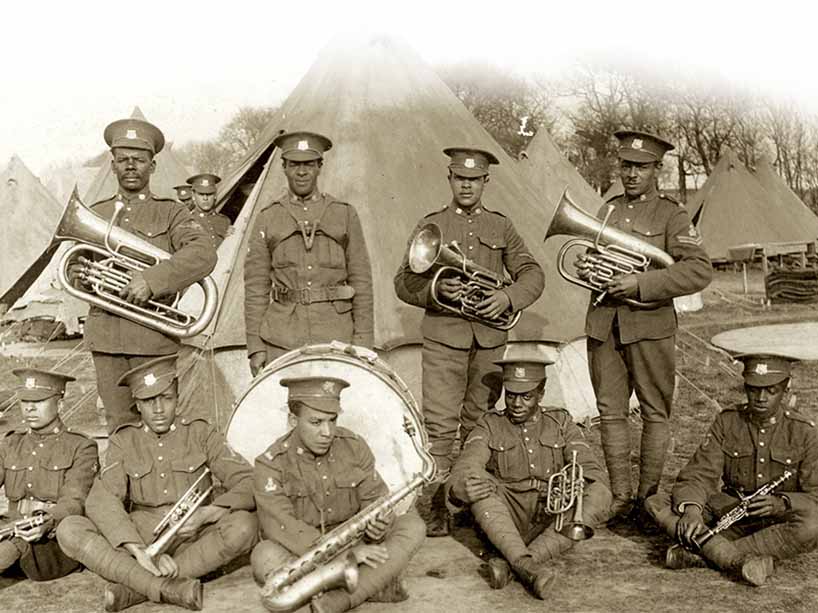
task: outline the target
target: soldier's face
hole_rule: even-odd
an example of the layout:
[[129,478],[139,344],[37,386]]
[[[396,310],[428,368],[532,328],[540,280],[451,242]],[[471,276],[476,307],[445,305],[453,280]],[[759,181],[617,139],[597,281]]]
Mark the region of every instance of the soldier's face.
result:
[[544,392],[544,382],[536,388],[527,392],[521,393],[510,392],[507,388],[505,392],[506,414],[511,422],[515,424],[520,424],[529,420],[539,408],[539,404]]
[[450,171],[449,176],[449,181],[454,200],[458,207],[469,209],[479,203],[481,200],[485,185],[488,180],[488,175],[484,176],[472,178],[460,176]]
[[321,169],[320,160],[301,161],[285,160],[283,162],[284,172],[288,182],[289,188],[293,193],[300,197],[308,196],[314,192],[316,188]]
[[661,164],[656,162],[651,162],[643,163],[624,160],[620,160],[620,176],[623,183],[626,194],[630,197],[637,197],[648,192],[656,184],[656,176]]
[[112,150],[112,170],[118,181],[120,188],[126,192],[135,193],[142,191],[149,183],[151,174],[155,171],[155,162],[152,155],[147,150],[118,147]]
[[176,381],[168,387],[168,388],[158,395],[147,399],[136,399],[136,405],[144,423],[155,433],[160,434],[167,432],[175,420],[178,399],[177,386]]
[[194,191],[192,198],[196,208],[204,212],[209,212],[215,207],[216,201],[216,194],[202,194]]
[[25,425],[35,431],[47,430],[54,423],[58,416],[62,400],[58,394],[39,401],[29,401],[21,400],[20,403],[22,418]]
[[752,418],[762,420],[774,415],[777,411],[782,401],[786,391],[789,379],[784,381],[770,386],[753,386],[745,384],[745,390],[748,399],[747,410]]
[[335,436],[337,427],[337,415],[330,414],[315,410],[305,405],[301,405],[297,417],[296,428],[303,444],[310,452],[317,456],[321,456],[327,453]]

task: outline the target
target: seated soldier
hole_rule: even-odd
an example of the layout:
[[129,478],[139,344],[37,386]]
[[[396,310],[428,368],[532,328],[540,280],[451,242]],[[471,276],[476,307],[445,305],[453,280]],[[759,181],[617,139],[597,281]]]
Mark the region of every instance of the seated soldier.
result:
[[[491,411],[481,417],[467,439],[447,484],[449,503],[457,508],[467,504],[479,526],[502,557],[493,557],[489,562],[489,580],[492,588],[499,589],[508,585],[512,569],[521,582],[538,598],[544,599],[549,585],[555,576],[545,563],[573,547],[575,541],[555,529],[557,516],[549,513],[546,507],[549,478],[572,463],[575,450],[577,464],[582,466],[584,475],[583,520],[588,526],[606,521],[612,498],[605,473],[569,413],[563,409],[539,406],[544,394],[546,378],[545,366],[553,362],[542,358],[500,360],[494,363],[502,366],[506,408],[504,412]],[[576,507],[572,506],[563,520],[571,522]]]
[[[340,391],[349,384],[341,379],[326,377],[305,377],[280,380],[288,389],[288,406],[295,420],[295,428],[276,441],[256,459],[254,471],[255,493],[262,539],[251,555],[254,577],[260,585],[278,568],[302,555],[319,542],[327,532],[351,518],[368,505],[388,493],[388,488],[375,468],[373,455],[367,443],[358,435],[335,424],[340,410]],[[392,512],[384,513],[368,525],[362,542],[355,544],[351,550],[358,565],[362,564],[358,586],[351,593],[343,589],[332,589],[313,599],[311,604],[313,612],[339,612],[351,609],[366,601],[395,602],[407,598],[398,578],[424,540],[426,527],[415,510],[411,510],[396,518]],[[306,604],[299,611],[309,609]]]
[[[112,583],[105,588],[105,611],[118,611],[148,599],[200,611],[202,604],[202,586],[197,578],[215,570],[252,549],[257,540],[257,523],[253,513],[252,470],[248,462],[229,448],[221,434],[203,419],[177,418],[178,383],[176,376],[176,355],[169,355],[147,362],[125,373],[118,383],[129,386],[142,421],[121,425],[111,437],[103,468],[86,501],[87,517],[69,517],[60,525],[57,535],[60,545],[67,554]],[[181,526],[166,553],[146,551],[146,547],[155,540],[154,528],[205,470],[209,469],[226,491],[198,508]],[[209,475],[197,488],[202,493],[210,483]]]
[[67,375],[22,367],[12,372],[22,380],[17,392],[25,429],[8,432],[0,442],[0,485],[4,485],[9,504],[9,517],[0,523],[0,574],[18,561],[27,578],[38,582],[65,576],[80,565],[63,553],[54,537],[54,530],[67,516],[84,513],[84,504],[98,467],[97,445],[84,435],[66,430],[60,418],[66,383],[76,379]]
[[[659,493],[649,498],[646,505],[648,511],[664,529],[683,546],[671,546],[666,553],[666,566],[673,569],[710,565],[741,577],[753,586],[763,585],[774,570],[774,560],[788,558],[813,550],[818,542],[818,440],[814,423],[794,410],[785,408],[782,402],[790,382],[791,360],[785,357],[759,354],[738,356],[744,363],[744,381],[747,403],[724,411],[717,415],[707,435],[686,466],[680,471],[671,494]],[[708,529],[746,497],[782,477],[787,470],[792,474],[767,495],[755,495],[746,506],[746,516],[710,537]]]

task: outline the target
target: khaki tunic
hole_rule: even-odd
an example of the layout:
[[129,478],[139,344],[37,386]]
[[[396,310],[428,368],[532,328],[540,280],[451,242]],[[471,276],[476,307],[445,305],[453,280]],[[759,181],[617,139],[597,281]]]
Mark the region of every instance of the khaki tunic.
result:
[[193,215],[194,219],[198,221],[212,241],[215,248],[218,248],[228,234],[231,224],[229,217],[220,213],[213,212],[207,213],[194,210]]

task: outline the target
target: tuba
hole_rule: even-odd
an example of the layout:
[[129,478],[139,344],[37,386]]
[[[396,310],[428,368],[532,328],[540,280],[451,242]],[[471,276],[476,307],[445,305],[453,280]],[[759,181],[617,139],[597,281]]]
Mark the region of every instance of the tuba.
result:
[[[651,264],[665,269],[674,263],[673,258],[664,251],[624,231],[606,226],[613,210],[613,205],[609,205],[605,219],[601,221],[582,210],[571,200],[566,187],[558,203],[554,216],[545,236],[546,240],[553,235],[566,235],[579,237],[570,239],[560,248],[557,258],[558,272],[565,280],[598,293],[593,306],[598,306],[607,295],[607,283],[619,275],[636,274],[647,271]],[[588,279],[584,280],[566,270],[565,257],[570,249],[578,246],[585,247],[587,260],[591,266]],[[654,308],[661,305],[660,301],[644,302],[631,298],[625,298],[621,301],[637,308]]]
[[[546,512],[557,516],[554,527],[557,532],[575,541],[590,539],[594,533],[593,529],[583,522],[583,515],[584,473],[582,465],[577,462],[577,451],[573,450],[571,463],[567,465],[560,471],[551,475],[548,481],[545,508]],[[573,506],[574,514],[571,522],[564,524],[564,516]]]
[[[475,307],[486,298],[488,291],[502,289],[512,283],[508,280],[466,258],[455,240],[446,246],[442,242],[442,232],[437,224],[430,223],[423,226],[411,242],[409,250],[409,265],[413,273],[422,274],[431,270],[435,270],[431,285],[431,296],[436,306],[469,320],[476,321],[493,328],[506,331],[517,324],[522,313],[508,310],[495,319],[490,319],[480,316]],[[462,283],[461,293],[456,302],[452,303],[443,299],[438,294],[437,288],[439,280],[443,277],[458,277]]]
[[[77,242],[66,251],[59,262],[58,277],[60,282],[68,294],[106,311],[176,338],[187,338],[197,335],[205,329],[215,314],[218,303],[218,290],[210,276],[198,282],[204,292],[204,302],[200,313],[196,317],[176,308],[181,295],[176,296],[170,305],[152,299],[144,306],[132,305],[117,295],[130,281],[134,272],[140,272],[171,257],[170,253],[118,227],[115,223],[124,205],[117,201],[113,217],[108,221],[97,215],[82,203],[75,187],[51,244],[66,241]],[[79,279],[88,290],[74,287],[68,275],[70,265],[80,265]]]

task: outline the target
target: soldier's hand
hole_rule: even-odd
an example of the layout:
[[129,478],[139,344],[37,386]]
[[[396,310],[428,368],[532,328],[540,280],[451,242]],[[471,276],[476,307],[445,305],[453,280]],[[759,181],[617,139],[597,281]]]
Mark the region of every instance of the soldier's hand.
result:
[[161,576],[172,578],[178,576],[178,566],[175,560],[169,554],[162,554],[155,560],[156,566],[158,567]]
[[155,562],[145,551],[145,546],[134,544],[136,543],[128,543],[123,546],[133,556],[141,567],[156,576],[164,576],[162,572]]
[[780,496],[772,495],[757,497],[749,503],[747,508],[749,516],[756,517],[767,517],[772,518],[783,517],[787,512],[787,506],[785,502]]
[[439,280],[436,288],[439,295],[447,301],[452,302],[459,300],[460,294],[462,290],[462,284],[459,278],[443,278]]
[[72,259],[66,268],[66,276],[71,285],[76,288],[80,288],[84,282],[82,274],[86,266],[90,264],[90,260],[80,255],[79,257]]
[[687,548],[696,550],[698,548],[693,540],[697,536],[706,532],[707,528],[703,521],[702,512],[697,506],[688,504],[685,508],[684,513],[677,524],[676,535],[679,542]]
[[377,543],[381,542],[385,537],[395,518],[393,510],[389,510],[388,512],[379,514],[376,518],[369,523],[365,531],[365,536],[369,541]]
[[351,550],[357,564],[365,564],[374,569],[381,565],[389,559],[388,551],[383,545],[368,545],[362,544],[355,547]]
[[252,377],[254,377],[263,369],[266,364],[267,356],[266,351],[258,351],[249,356],[249,363]]
[[212,505],[207,505],[196,510],[193,514],[191,518],[184,523],[177,533],[178,538],[185,540],[193,538],[207,525],[219,521],[228,511],[228,509]]
[[482,317],[490,319],[495,319],[508,310],[511,304],[511,300],[505,291],[501,290],[490,290],[488,297],[477,304],[475,308],[478,314]]
[[465,480],[464,488],[468,503],[473,504],[490,496],[495,490],[495,485],[491,480],[475,475],[468,475]]
[[590,278],[593,267],[589,257],[586,253],[579,253],[576,257],[574,264],[577,277],[586,281]]
[[119,296],[128,302],[139,306],[143,306],[152,298],[153,294],[151,289],[141,272],[135,270],[132,274],[130,282],[119,292]]
[[52,529],[54,524],[53,519],[48,519],[42,525],[26,528],[15,528],[15,535],[30,543],[38,541]]
[[615,277],[607,283],[607,291],[609,295],[615,298],[639,298],[639,287],[637,277],[634,273],[629,275],[619,275]]

